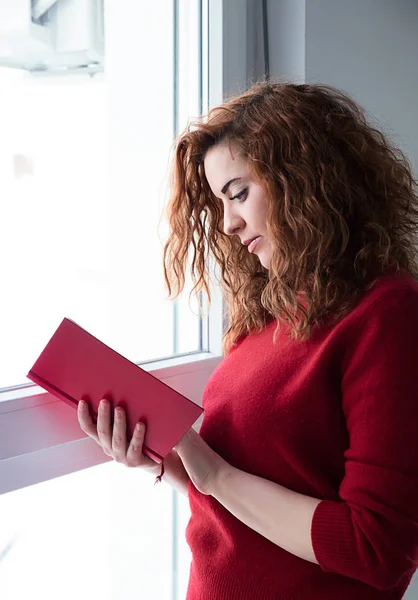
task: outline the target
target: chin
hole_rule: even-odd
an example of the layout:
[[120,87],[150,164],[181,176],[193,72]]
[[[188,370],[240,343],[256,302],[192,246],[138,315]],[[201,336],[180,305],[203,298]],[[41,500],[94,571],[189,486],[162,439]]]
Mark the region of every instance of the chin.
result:
[[262,256],[258,258],[262,266],[268,270],[270,267],[271,259],[269,258],[263,258]]
[[272,256],[272,252],[271,247],[267,246],[267,248],[264,248],[260,249],[260,253],[257,255],[260,262],[263,267],[268,270],[270,269],[271,262]]

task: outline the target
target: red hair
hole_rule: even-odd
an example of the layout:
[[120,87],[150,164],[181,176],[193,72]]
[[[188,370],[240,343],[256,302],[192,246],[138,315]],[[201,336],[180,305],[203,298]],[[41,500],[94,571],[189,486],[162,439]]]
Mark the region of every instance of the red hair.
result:
[[[208,256],[212,257],[220,269],[219,283],[228,306],[229,326],[223,338],[224,353],[228,353],[236,340],[255,328],[260,330],[272,319],[289,325],[293,339],[308,339],[313,327],[331,316],[338,319],[348,312],[361,294],[383,274],[406,270],[418,279],[418,266],[414,241],[417,233],[418,213],[417,183],[413,177],[409,160],[382,133],[367,121],[364,111],[346,94],[332,87],[318,84],[269,83],[257,83],[251,89],[215,108],[189,125],[176,142],[172,168],[171,195],[167,209],[170,234],[163,251],[164,275],[170,297],[177,297],[184,287],[189,252],[192,248],[191,276],[194,284],[192,292],[204,289],[210,302]],[[269,271],[261,265],[257,256],[248,252],[237,237],[224,234],[222,208],[212,193],[205,176],[203,161],[208,148],[223,140],[234,140],[243,152],[258,183],[263,186],[268,204],[267,230],[273,253]],[[305,294],[303,303],[298,292]]]

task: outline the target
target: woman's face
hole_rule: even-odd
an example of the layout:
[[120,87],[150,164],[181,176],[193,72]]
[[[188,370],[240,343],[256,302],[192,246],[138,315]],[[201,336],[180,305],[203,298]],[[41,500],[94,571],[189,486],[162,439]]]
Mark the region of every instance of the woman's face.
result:
[[204,167],[207,180],[214,195],[223,203],[224,230],[227,235],[237,235],[242,243],[258,236],[261,236],[253,250],[265,268],[269,269],[272,253],[272,248],[267,236],[266,222],[267,218],[267,202],[262,189],[255,181],[249,169],[247,160],[241,153],[237,144],[229,141],[223,141],[210,148],[207,152],[204,161]]

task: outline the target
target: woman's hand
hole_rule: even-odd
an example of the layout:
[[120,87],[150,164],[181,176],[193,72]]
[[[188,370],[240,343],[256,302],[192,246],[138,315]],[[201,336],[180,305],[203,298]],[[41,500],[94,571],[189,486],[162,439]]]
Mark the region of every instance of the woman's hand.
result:
[[210,447],[194,429],[190,428],[183,437],[176,445],[175,449],[181,459],[185,469],[194,485],[202,494],[208,495],[212,495],[216,487],[219,477],[224,474],[233,467],[214,451]]
[[84,400],[78,403],[77,413],[78,419],[81,429],[98,443],[102,448],[105,454],[113,458],[116,462],[121,463],[129,467],[140,467],[158,474],[160,469],[159,465],[154,461],[143,454],[142,450],[145,434],[145,425],[139,422],[139,430],[136,426],[133,436],[129,444],[126,435],[126,422],[125,411],[120,407],[115,408],[113,431],[111,423],[111,403],[107,400],[102,400],[99,405],[97,423],[97,427],[94,423],[90,414],[88,405]]

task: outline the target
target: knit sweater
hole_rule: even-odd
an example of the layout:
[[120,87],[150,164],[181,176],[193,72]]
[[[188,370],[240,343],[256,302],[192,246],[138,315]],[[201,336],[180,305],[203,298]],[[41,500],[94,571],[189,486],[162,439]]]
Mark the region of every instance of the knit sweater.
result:
[[382,276],[360,299],[349,313],[336,324],[317,327],[308,341],[292,341],[282,328],[273,346],[273,335],[277,322],[272,320],[261,332],[251,332],[224,358],[211,375],[205,387],[202,402],[205,411],[200,431],[202,438],[231,465],[305,495],[321,500],[314,512],[310,534],[318,565],[285,551],[240,521],[212,496],[202,494],[189,482],[190,521],[185,532],[192,555],[187,600],[349,600],[398,599],[402,597],[418,564],[418,282],[406,273]]

